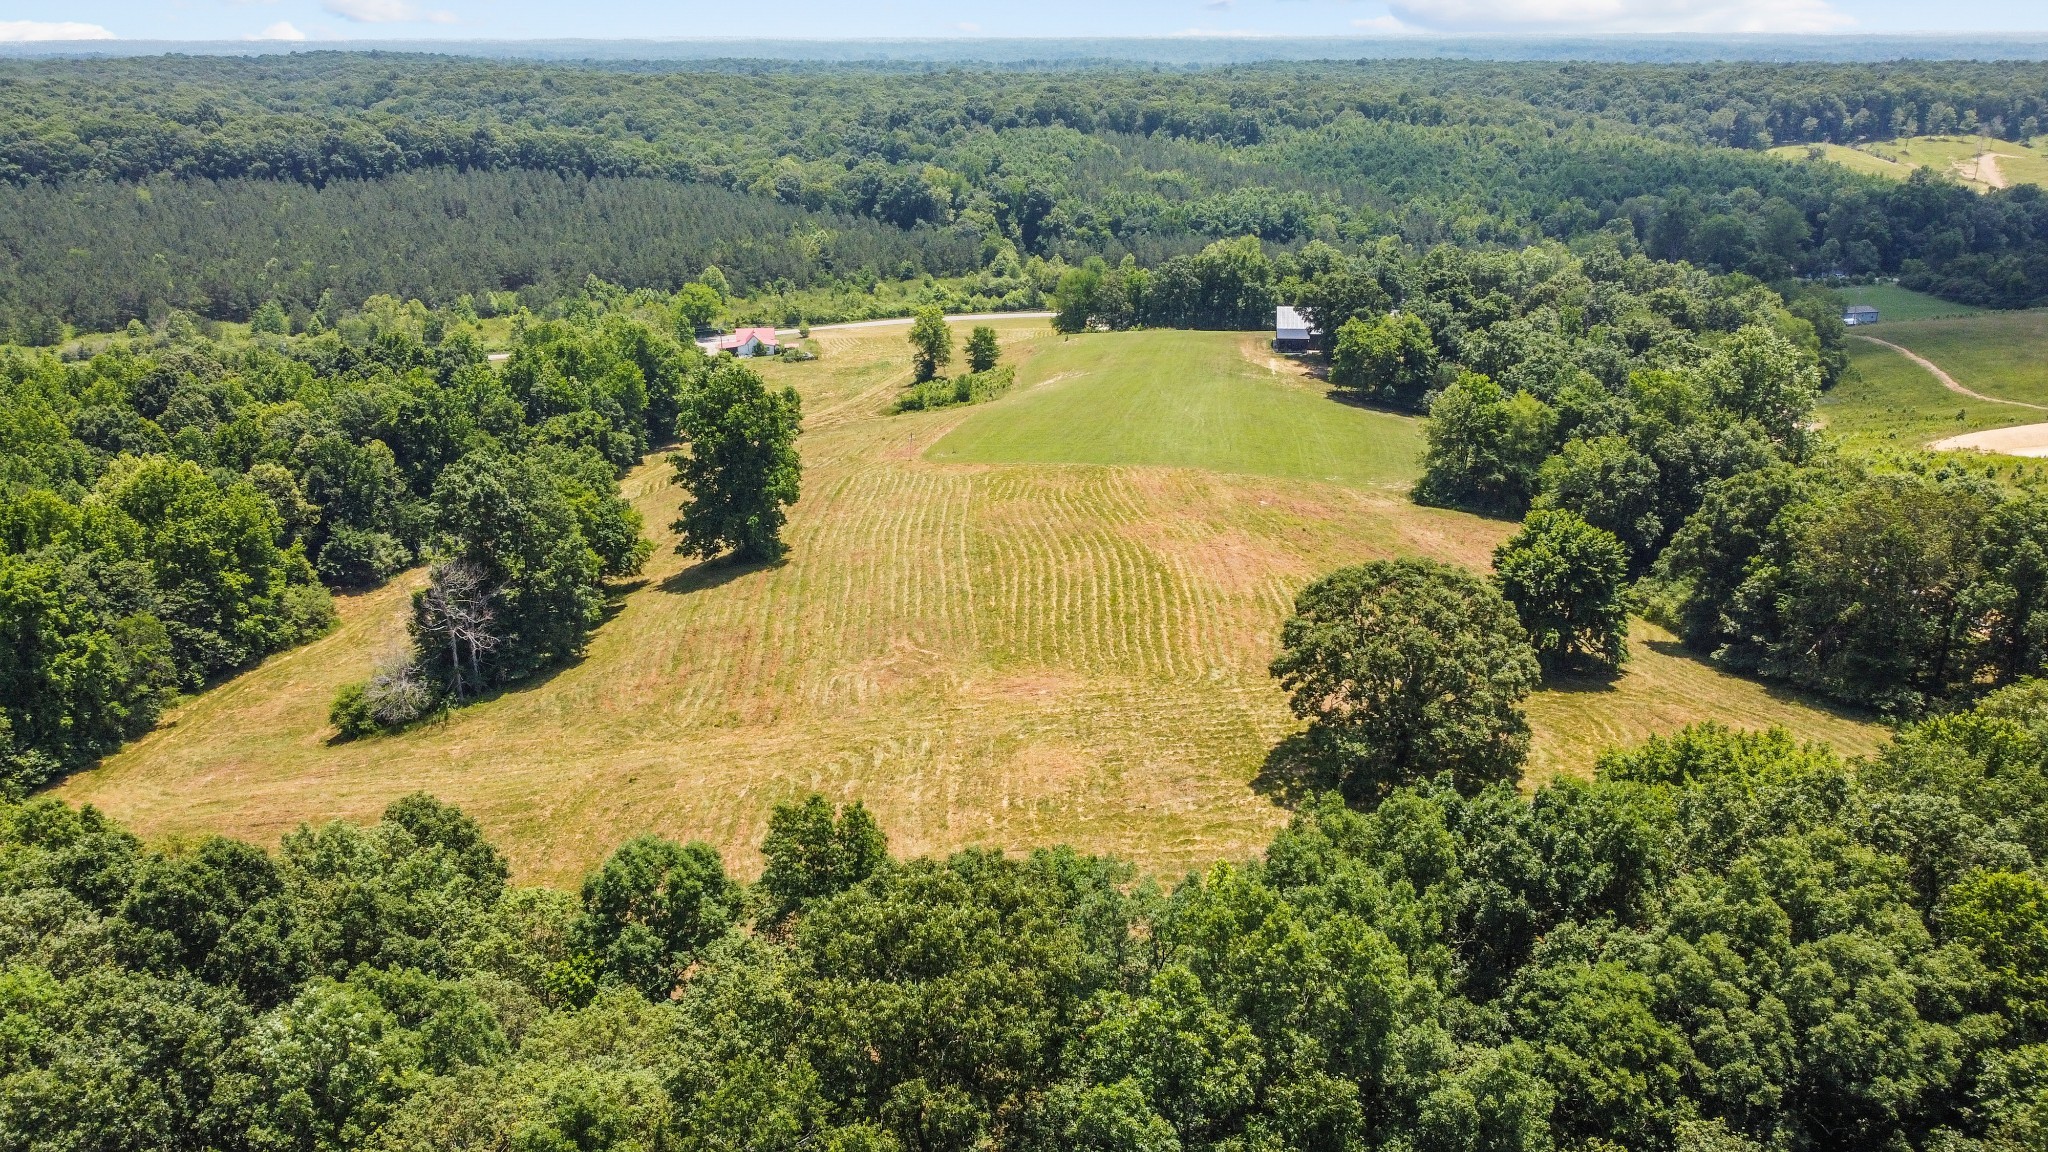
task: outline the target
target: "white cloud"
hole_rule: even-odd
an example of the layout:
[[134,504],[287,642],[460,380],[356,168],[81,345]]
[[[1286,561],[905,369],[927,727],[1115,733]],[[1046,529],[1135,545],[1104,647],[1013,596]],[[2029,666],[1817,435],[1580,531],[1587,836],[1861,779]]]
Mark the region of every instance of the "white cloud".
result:
[[358,23],[403,23],[426,22],[446,24],[455,22],[456,18],[452,12],[423,10],[410,0],[324,0],[323,7],[328,12]]
[[302,41],[307,39],[306,34],[287,21],[275,23],[248,37],[249,40],[266,41]]
[[114,34],[100,25],[80,22],[0,21],[0,42],[98,40],[115,39]]
[[1391,15],[1367,19],[1358,19],[1351,22],[1352,26],[1364,32],[1384,34],[1413,34],[1423,31]]
[[1841,29],[1855,21],[1823,0],[1395,0],[1388,6],[1392,17],[1406,24],[1439,31],[1514,33],[1540,31],[1665,33],[1676,32],[1821,32]]

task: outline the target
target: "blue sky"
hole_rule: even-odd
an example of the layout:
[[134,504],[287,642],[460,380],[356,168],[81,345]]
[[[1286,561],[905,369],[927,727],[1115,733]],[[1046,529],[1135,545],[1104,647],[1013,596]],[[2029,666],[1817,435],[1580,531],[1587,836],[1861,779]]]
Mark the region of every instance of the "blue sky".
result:
[[0,40],[118,37],[148,39],[544,38],[747,37],[764,39],[956,36],[1360,35],[1427,32],[1971,32],[2048,30],[2048,5],[2038,0],[1722,0],[1031,0],[780,0],[772,5],[709,3],[702,0],[583,0],[577,4],[538,0],[0,0]]

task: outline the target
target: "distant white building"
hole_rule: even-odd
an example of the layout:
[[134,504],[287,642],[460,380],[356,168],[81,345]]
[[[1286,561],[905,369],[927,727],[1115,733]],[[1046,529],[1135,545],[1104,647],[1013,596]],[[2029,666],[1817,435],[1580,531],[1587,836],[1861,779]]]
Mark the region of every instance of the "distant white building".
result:
[[1276,309],[1274,349],[1283,352],[1305,352],[1311,348],[1311,329],[1307,320],[1292,306],[1281,306]]
[[1867,305],[1856,305],[1848,308],[1843,312],[1842,321],[1846,326],[1859,326],[1879,323],[1880,313],[1877,308]]

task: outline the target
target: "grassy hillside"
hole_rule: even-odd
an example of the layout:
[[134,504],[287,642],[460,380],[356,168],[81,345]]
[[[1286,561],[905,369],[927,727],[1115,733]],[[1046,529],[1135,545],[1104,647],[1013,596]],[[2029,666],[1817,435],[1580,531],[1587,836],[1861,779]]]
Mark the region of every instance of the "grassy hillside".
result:
[[[1994,429],[2038,426],[2048,421],[2048,369],[2048,310],[2021,312],[1986,313],[1936,320],[1884,323],[1865,332],[1853,331],[1849,341],[1850,371],[1818,404],[1819,418],[1852,449],[1918,448],[1956,436]],[[1989,399],[1977,399],[1949,390],[1921,365],[1874,339],[1911,350],[1945,371],[1961,385]],[[2048,476],[2048,467],[2037,461],[2001,460],[1995,465],[2015,478]],[[2039,446],[2044,437],[2031,431],[2000,451]]]
[[[2048,151],[2041,140],[2019,143],[1982,136],[1925,136],[1847,146],[1834,144],[1790,145],[1772,149],[1772,154],[1799,161],[1818,159],[1835,163],[1859,172],[1904,180],[1916,169],[1927,168],[1950,175],[1978,191],[2018,184],[2048,184]],[[1988,162],[1981,159],[1987,154],[1995,158]]]
[[1949,391],[1920,366],[1888,348],[1860,340],[1849,341],[1850,371],[1818,404],[1818,414],[1829,430],[1857,448],[1916,448],[1948,436],[2039,421],[2045,414],[2031,409],[1974,400]]
[[1414,476],[1422,445],[1417,422],[1399,416],[1334,404],[1318,381],[1302,376],[1297,365],[1267,353],[1263,336],[1156,331],[1124,334],[1095,333],[1050,342],[1032,366],[1032,378],[1044,382],[1013,402],[976,412],[931,448],[930,460],[960,463],[1138,464],[1198,468],[1374,487],[1406,487]]
[[[1239,334],[1137,333],[1061,341],[1034,321],[1001,322],[1018,390],[985,407],[885,416],[909,372],[900,327],[818,333],[824,360],[764,368],[805,395],[805,496],[791,516],[789,561],[773,569],[687,564],[667,549],[676,497],[661,463],[643,465],[625,484],[662,547],[643,578],[619,589],[613,613],[580,663],[413,733],[330,746],[325,716],[333,693],[404,636],[405,582],[343,602],[341,630],[186,703],[157,731],[59,791],[104,807],[149,836],[222,831],[266,841],[302,820],[372,816],[393,796],[424,787],[480,817],[525,879],[567,883],[624,837],[643,831],[707,839],[751,872],[770,806],[814,789],[870,804],[902,853],[1067,842],[1169,875],[1258,849],[1286,814],[1255,782],[1266,749],[1293,725],[1264,667],[1296,588],[1329,568],[1374,557],[1417,553],[1481,567],[1511,525],[1409,504],[1396,489],[1412,475],[1416,429],[1406,419],[1343,407]],[[1615,686],[1563,685],[1534,699],[1535,778],[1587,765],[1596,748],[1707,717],[1747,726],[1781,723],[1856,752],[1875,745],[1876,728],[1719,673],[1644,630],[1630,673]],[[961,462],[969,447],[982,457],[1033,453],[1087,464]]]
[[[1962,318],[1877,325],[1866,334],[1910,349],[1940,366],[1965,387],[1990,397],[2048,406],[2048,309],[1987,313]],[[2042,419],[2037,412],[2025,422]]]
[[[1879,309],[1882,317],[1880,327],[1902,321],[1981,315],[1983,310],[1970,305],[1957,303],[1888,283],[1844,287],[1837,290],[1848,304],[1869,304]],[[1871,334],[1883,334],[1874,330]]]

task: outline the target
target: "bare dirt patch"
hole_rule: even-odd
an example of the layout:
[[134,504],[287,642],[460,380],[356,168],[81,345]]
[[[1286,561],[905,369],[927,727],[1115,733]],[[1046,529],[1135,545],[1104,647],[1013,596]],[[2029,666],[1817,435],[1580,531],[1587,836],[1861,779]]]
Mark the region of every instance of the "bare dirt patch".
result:
[[1327,367],[1320,361],[1286,357],[1274,351],[1269,340],[1263,337],[1245,337],[1238,345],[1240,355],[1247,361],[1273,375],[1321,387],[1327,384]]
[[1956,450],[1970,450],[2021,457],[2048,457],[2048,423],[2035,423],[2006,428],[1983,431],[1946,438],[1932,443],[1929,448],[1937,451]]
[[1977,154],[1973,159],[1957,162],[1957,169],[1962,179],[1983,184],[1991,188],[2003,189],[2009,186],[1999,167],[2000,154],[1989,151]]

